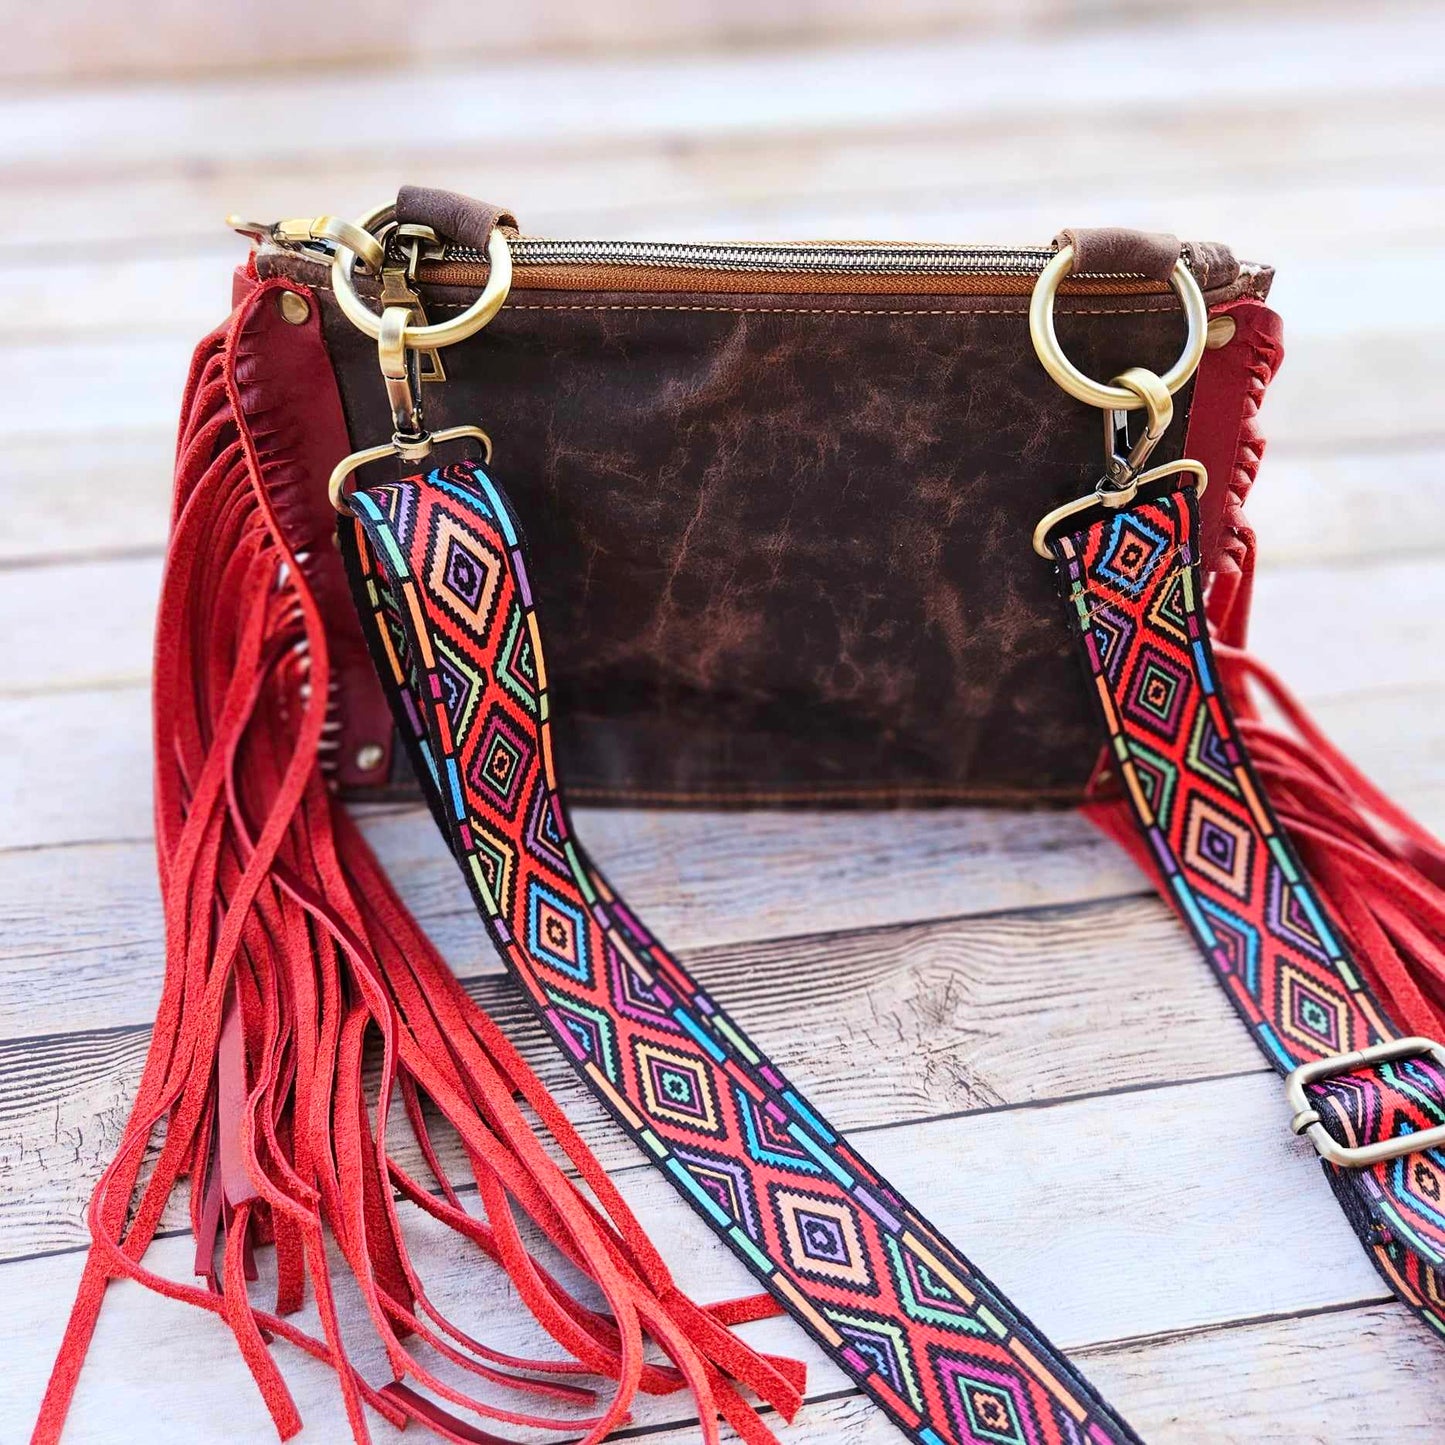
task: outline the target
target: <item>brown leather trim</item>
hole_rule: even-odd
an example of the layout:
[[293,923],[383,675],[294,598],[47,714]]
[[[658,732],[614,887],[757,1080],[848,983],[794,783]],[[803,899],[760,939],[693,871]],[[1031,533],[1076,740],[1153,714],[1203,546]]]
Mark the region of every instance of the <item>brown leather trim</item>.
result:
[[[756,309],[800,314],[915,315],[937,314],[1026,315],[1034,278],[1026,276],[922,277],[798,276],[786,273],[682,272],[668,268],[556,268],[517,268],[505,309],[750,311]],[[1066,280],[1055,303],[1058,314],[1097,316],[1141,314],[1179,309],[1168,283],[1118,277]],[[428,314],[463,311],[477,299],[488,268],[460,263],[424,263],[419,272]],[[256,255],[262,275],[290,275],[315,289],[330,292],[329,269],[320,259],[267,248]],[[1201,282],[1211,307],[1245,296],[1266,297],[1274,274],[1270,267],[1234,265],[1227,281]],[[945,299],[939,308],[850,304],[870,296]],[[358,293],[376,305],[376,283],[360,274],[355,280]],[[792,296],[814,297],[814,306],[794,306]],[[578,298],[565,303],[532,299],[561,295]],[[643,292],[653,298],[646,305],[629,299]],[[1118,305],[1087,305],[1091,301],[1118,301]],[[688,284],[694,276],[706,280],[703,286]]]
[[503,208],[441,189],[415,186],[402,186],[397,193],[396,216],[398,222],[429,226],[442,240],[478,249],[485,253],[493,231],[498,226],[515,230],[517,223],[511,213]]
[[1120,228],[1065,228],[1054,240],[1061,250],[1066,244],[1073,247],[1072,273],[1079,276],[1140,276],[1162,282],[1167,281],[1181,255],[1181,243],[1177,237],[1168,233],[1154,233]]
[[[719,293],[714,302],[695,302],[672,293],[661,293],[656,301],[644,303],[614,299],[630,293],[596,293],[585,301],[533,302],[527,292],[514,290],[506,308],[513,311],[632,311],[705,312],[738,314],[757,313],[788,315],[905,317],[909,316],[1027,316],[1028,303],[993,306],[963,303],[970,301],[999,300],[998,296],[959,297],[959,305],[902,307],[878,305],[849,306],[842,303],[857,293],[828,304],[822,301],[812,306],[788,305],[785,300],[743,298],[727,301],[737,293]],[[1153,298],[1134,296],[1135,305],[1085,306],[1081,298],[1071,305],[1066,297],[1057,308],[1061,314],[1081,316],[1161,315],[1178,309],[1171,295],[1164,291]],[[469,303],[448,301],[428,302],[428,311],[463,311]]]
[[1242,268],[1230,248],[1220,243],[1200,242],[1188,242],[1183,245],[1182,252],[1197,282],[1207,291],[1222,285],[1239,276]]

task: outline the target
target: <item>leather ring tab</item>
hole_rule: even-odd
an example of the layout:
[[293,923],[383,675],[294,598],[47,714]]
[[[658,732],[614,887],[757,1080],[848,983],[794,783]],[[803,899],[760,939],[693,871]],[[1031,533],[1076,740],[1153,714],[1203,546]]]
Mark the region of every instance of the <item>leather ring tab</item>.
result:
[[1074,253],[1073,274],[1083,276],[1140,276],[1159,282],[1168,282],[1182,251],[1181,241],[1173,234],[1146,232],[1116,227],[1096,228],[1065,228],[1055,239],[1056,250],[1072,245]]
[[514,216],[504,208],[442,189],[407,185],[398,189],[395,216],[398,223],[428,226],[445,241],[486,252],[493,231],[499,227],[516,231],[517,223]]

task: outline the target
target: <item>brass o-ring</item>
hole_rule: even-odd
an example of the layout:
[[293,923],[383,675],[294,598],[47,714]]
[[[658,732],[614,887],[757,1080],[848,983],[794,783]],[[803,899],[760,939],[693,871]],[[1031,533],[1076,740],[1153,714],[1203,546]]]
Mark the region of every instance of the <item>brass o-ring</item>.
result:
[[[1059,285],[1072,268],[1074,247],[1067,245],[1061,248],[1040,274],[1032,292],[1029,310],[1029,328],[1034,347],[1043,367],[1060,387],[1081,401],[1103,409],[1134,410],[1145,404],[1137,393],[1122,387],[1098,382],[1078,369],[1063,352],[1054,326],[1054,303]],[[1176,364],[1161,377],[1170,394],[1177,392],[1192,376],[1202,357],[1207,337],[1207,306],[1201,289],[1182,257],[1171,271],[1170,282],[1183,307],[1187,326],[1186,345]]]
[[[457,316],[438,323],[406,327],[401,340],[406,348],[421,351],[434,351],[468,338],[487,324],[502,307],[510,289],[512,274],[510,250],[500,229],[493,229],[488,241],[489,275],[482,293],[472,305]],[[357,260],[356,251],[338,239],[331,266],[333,286],[341,309],[351,322],[373,340],[380,339],[381,317],[362,301],[355,288],[352,272]],[[358,220],[357,226],[369,234],[380,223],[390,218],[395,207],[387,205],[376,208]]]

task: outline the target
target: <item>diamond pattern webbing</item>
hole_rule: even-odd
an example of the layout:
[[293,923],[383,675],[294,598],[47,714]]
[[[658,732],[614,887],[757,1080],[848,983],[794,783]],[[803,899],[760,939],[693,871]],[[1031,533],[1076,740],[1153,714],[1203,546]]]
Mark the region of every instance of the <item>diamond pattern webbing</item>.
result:
[[[1071,608],[1124,792],[1145,838],[1164,896],[1176,907],[1262,1050],[1278,1070],[1398,1037],[1356,968],[1269,806],[1247,757],[1218,681],[1204,613],[1197,549],[1198,520],[1191,493],[1174,493],[1156,502],[1133,505],[1055,542],[1061,586]],[[1400,1294],[1435,1330],[1445,1331],[1445,1152],[1418,1152],[1356,1172],[1325,1166],[1341,1203],[1378,1267]],[[1445,1077],[1429,1060],[1411,1060],[1329,1079],[1311,1091],[1325,1125],[1343,1144],[1367,1143],[1445,1123]]]
[[363,620],[423,784],[498,947],[556,1041],[617,1120],[734,1252],[911,1438],[926,1445],[1100,1445],[1137,1438],[1031,1324],[840,1137],[616,896],[574,835],[559,794],[551,741],[546,669],[522,547],[506,504],[481,468],[469,463],[353,495],[357,523],[341,530]]

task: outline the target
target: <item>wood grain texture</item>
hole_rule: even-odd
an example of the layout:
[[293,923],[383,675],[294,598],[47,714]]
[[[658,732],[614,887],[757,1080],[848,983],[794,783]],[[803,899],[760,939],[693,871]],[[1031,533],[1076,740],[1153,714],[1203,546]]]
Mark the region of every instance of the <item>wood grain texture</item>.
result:
[[[1437,678],[1438,618],[1445,609],[1445,571],[1432,556],[1391,557],[1350,567],[1305,566],[1260,570],[1251,645],[1310,702],[1357,690],[1382,691]],[[0,613],[12,622],[6,673],[0,680],[0,699],[50,692],[132,687],[149,679],[154,605],[159,589],[161,558],[141,556],[0,570]],[[1333,648],[1301,648],[1300,635],[1311,630],[1329,633]]]
[[[1129,1341],[1217,1327],[1235,1340],[1234,1368],[1260,1358],[1261,1342],[1234,1333],[1241,1321],[1380,1301],[1380,1287],[1309,1160],[1277,1125],[1277,1084],[1252,1076],[1135,1096],[1126,1103],[1111,1098],[886,1130],[867,1138],[867,1152],[907,1191],[927,1191],[934,1221],[963,1241],[975,1262],[1032,1303],[1036,1322],[1066,1348]],[[260,1439],[265,1426],[224,1329],[130,1286],[114,1286],[77,1401],[74,1440],[113,1438],[116,1406],[166,1421],[162,1439]],[[700,1299],[722,1299],[749,1287],[748,1275],[653,1171],[640,1166],[617,1175],[623,1194],[662,1245],[681,1285]],[[508,1348],[532,1345],[536,1331],[503,1303],[506,1290],[490,1268],[473,1262],[434,1224],[407,1208],[406,1233],[439,1302],[473,1327],[486,1320],[488,1342]],[[20,1305],[0,1320],[0,1355],[18,1355],[17,1369],[2,1386],[24,1410],[38,1393],[44,1354],[13,1342],[55,1338],[80,1256],[63,1254],[6,1266]],[[1187,1380],[1167,1380],[1176,1438],[1191,1439],[1195,1420],[1217,1420],[1220,1384],[1198,1366]],[[831,1394],[845,1383],[787,1321],[769,1321],[745,1331],[758,1342],[808,1359],[813,1393]],[[1208,1170],[1202,1170],[1187,1125],[1197,1104],[1230,1114],[1238,1123]],[[288,1371],[325,1439],[334,1411],[323,1372],[288,1358]],[[1380,1314],[1394,1361],[1437,1348],[1401,1310]],[[154,1267],[179,1276],[189,1270],[189,1238],[171,1238],[152,1249]],[[157,1358],[185,1358],[190,1367],[181,1380],[134,1368],[134,1350],[142,1339]],[[1103,1380],[1129,1413],[1133,1373],[1120,1370]],[[1273,1411],[1290,1404],[1266,1392],[1256,1407],[1278,1429],[1288,1421]],[[1286,1208],[1299,1226],[1283,1239],[1273,1223]],[[235,1404],[221,1426],[214,1417],[216,1391]],[[664,1405],[643,1408],[643,1423],[669,1418]],[[938,1170],[939,1156],[967,1160],[967,1168]],[[357,1332],[357,1355],[366,1364],[377,1358]],[[1030,1169],[1018,1169],[1016,1149],[1029,1149]],[[1217,1228],[1220,1208],[1231,1218],[1227,1236]],[[1131,1269],[1116,1267],[1127,1249]]]
[[[1148,887],[1130,861],[1080,817],[1068,812],[951,811],[766,815],[742,820],[735,814],[584,809],[577,824],[611,877],[673,947],[693,948],[877,927],[924,919],[1053,906],[1138,893]],[[146,1023],[151,1015],[161,976],[163,927],[151,844],[139,841],[0,852],[0,1038],[34,1033],[34,1008],[44,1006],[48,1031]],[[496,967],[460,874],[446,853],[429,815],[419,806],[364,815],[363,828],[405,899],[453,966],[470,975]]]
[[[11,174],[11,204],[0,217],[0,248],[32,278],[40,265],[76,273],[78,286],[94,288],[85,264],[175,258],[181,262],[224,241],[220,218],[233,211],[269,218],[315,211],[320,195],[340,214],[357,215],[396,189],[398,175],[507,201],[531,233],[672,238],[846,233],[796,230],[789,218],[837,207],[865,220],[857,235],[997,240],[1046,234],[1062,213],[1100,220],[1169,208],[1168,225],[1200,224],[1243,245],[1268,245],[1257,257],[1294,263],[1354,248],[1353,261],[1439,234],[1427,209],[1430,186],[1438,182],[1439,89],[1397,82],[1386,45],[1372,66],[1356,72],[1360,89],[1332,87],[1323,75],[1316,104],[1263,91],[1195,101],[1186,91],[1168,108],[1131,109],[1127,93],[1083,116],[1040,94],[1026,122],[1002,126],[971,118],[934,117],[859,128],[755,124],[679,142],[665,133],[611,140],[601,149],[583,135],[535,144],[516,136],[504,147],[458,137],[393,135],[382,154],[351,148],[346,130],[293,135],[284,156],[208,155],[200,165],[70,177],[71,156],[58,158],[59,173]],[[1099,200],[1115,178],[1113,157],[1126,148],[1150,169],[1149,182]],[[43,210],[67,245],[37,258],[27,218]],[[950,207],[954,232],[909,231],[913,213]],[[1326,205],[1329,184],[1363,188],[1373,203],[1368,209]],[[170,328],[164,310],[146,310],[130,324]],[[1375,43],[1389,24],[1389,6],[1359,42]],[[743,115],[756,98],[746,91],[733,99]],[[69,328],[86,324],[78,308],[65,316]]]
[[[1413,553],[1437,554],[1445,545],[1445,445],[1427,439],[1380,448],[1346,445],[1336,448],[1305,438],[1282,442],[1271,436],[1263,483],[1250,495],[1249,518],[1260,536],[1261,566],[1270,571],[1299,562],[1324,563],[1396,558]],[[6,512],[6,529],[0,536],[0,568],[161,553],[167,533],[173,444],[169,435],[119,432],[74,435],[45,441],[17,441],[0,452],[0,493]]]
[[[829,931],[1127,896],[1146,886],[1123,854],[1072,813],[951,809],[923,812],[753,815],[579,809],[578,826],[617,883],[674,946],[687,948],[813,933],[822,919]],[[150,835],[144,692],[97,693],[106,725],[81,732],[44,733],[44,708],[29,707],[36,726],[16,734],[3,794],[12,828],[0,861],[0,1038],[34,1032],[33,1011],[40,1004],[52,1019],[46,1031],[143,1021],[159,984],[162,929]],[[1318,719],[1342,747],[1430,826],[1445,827],[1445,699],[1437,688],[1350,696],[1317,707]],[[408,902],[452,963],[475,970],[486,951],[462,885],[421,807],[363,809],[363,827]],[[26,830],[50,833],[46,847],[26,842]]]
[[[1384,1440],[1409,1445],[1432,1445],[1439,1437],[1440,1390],[1419,1365],[1419,1331],[1396,1304],[1357,1307],[1287,1320],[1268,1320],[1186,1332],[1178,1336],[1082,1348],[1073,1355],[1109,1398],[1124,1402],[1128,1419],[1147,1441],[1178,1439],[1197,1445],[1299,1445],[1303,1442]],[[860,1395],[813,1402],[786,1439],[799,1445],[895,1445],[896,1433]],[[696,1434],[687,1425],[646,1434],[657,1445],[692,1445]]]
[[[1262,1069],[1243,1030],[1228,1030],[1229,1006],[1162,905],[1148,898],[685,951],[685,960],[783,1068],[796,1073],[811,1100],[843,1128],[855,1131],[1009,1104],[1038,1103],[1073,1095]],[[23,1255],[79,1243],[84,1202],[124,1120],[120,1105],[137,1079],[145,1024],[120,1028],[121,1015],[110,1028],[38,1039],[18,1035],[0,1046],[0,1156],[12,1160],[0,1179],[0,1255]],[[489,944],[474,936],[480,954],[457,966],[478,999],[524,1044],[529,1060],[569,1108],[610,1168],[636,1158],[541,1032],[511,980],[499,976]],[[76,992],[87,992],[91,969],[73,969]],[[1169,1030],[1150,1027],[1163,1006],[1170,1010]]]
[[[926,1193],[933,1222],[962,1243],[976,1264],[1030,1304],[1036,1323],[1066,1348],[1224,1326],[1276,1315],[1377,1303],[1382,1292],[1310,1160],[1278,1124],[1278,1088],[1273,1078],[1253,1076],[1172,1089],[887,1129],[866,1138],[868,1155],[907,1193]],[[237,1404],[223,1424],[228,1433],[264,1427],[238,1414],[251,1400],[232,1346],[219,1327],[135,1288],[114,1286],[77,1403],[76,1440],[107,1438],[117,1397],[138,1413],[164,1398],[167,1439],[211,1439],[217,1389]],[[749,1275],[656,1173],[640,1164],[616,1176],[626,1199],[662,1246],[682,1285],[701,1300],[726,1298],[749,1289]],[[404,1221],[417,1258],[440,1303],[503,1349],[533,1344],[536,1330],[504,1301],[505,1285],[428,1219],[408,1207]],[[80,1256],[70,1253],[7,1265],[21,1305],[0,1320],[0,1355],[10,1339],[55,1337]],[[845,1383],[786,1319],[748,1328],[748,1337],[808,1359],[811,1391],[827,1395]],[[1209,1171],[1198,1171],[1192,1131],[1198,1107],[1232,1121]],[[43,1361],[30,1349],[3,1386],[23,1413],[37,1395]],[[190,1368],[181,1380],[135,1371],[133,1353],[142,1338],[158,1359],[185,1358]],[[151,1251],[154,1267],[180,1277],[190,1268],[190,1239],[161,1240]],[[326,1383],[320,1371],[287,1361],[304,1403],[326,1416]],[[1030,1169],[990,1168],[983,1186],[979,1166],[1014,1156],[1028,1148]],[[1171,1394],[1185,1429],[1199,1408],[1187,1388]],[[1229,1232],[1198,1230],[1202,1209],[1230,1219]],[[1273,1223],[1287,1209],[1298,1226],[1283,1240]],[[1427,1349],[1423,1325],[1404,1321],[1416,1349]],[[364,1364],[376,1359],[357,1332],[357,1355]],[[193,1396],[187,1382],[199,1376],[209,1389]],[[1128,1389],[1115,1397],[1129,1411]],[[1116,1267],[1125,1250],[1131,1267]]]

